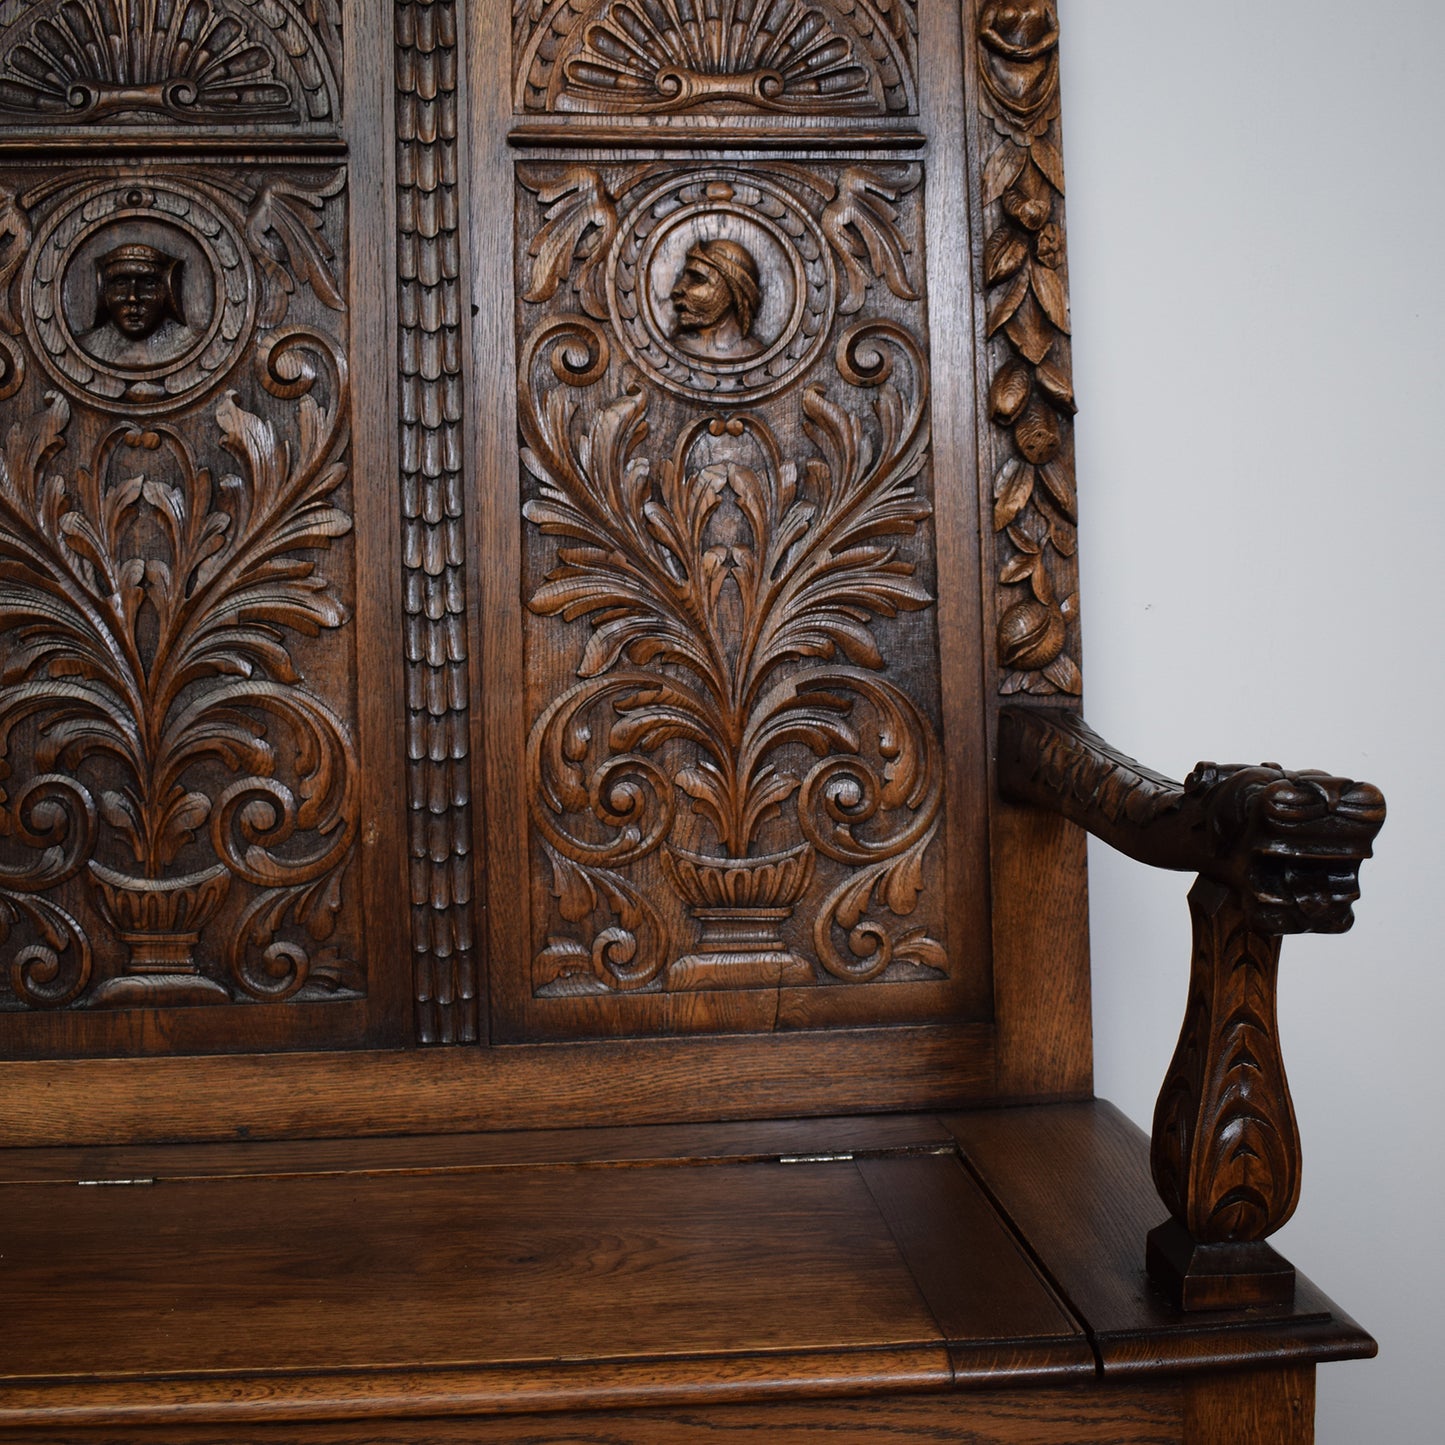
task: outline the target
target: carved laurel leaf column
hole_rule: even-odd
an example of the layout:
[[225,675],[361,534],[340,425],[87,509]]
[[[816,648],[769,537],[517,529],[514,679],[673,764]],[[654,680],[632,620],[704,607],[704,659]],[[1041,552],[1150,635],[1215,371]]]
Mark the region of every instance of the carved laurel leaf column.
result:
[[986,419],[980,451],[990,488],[997,588],[995,644],[1001,694],[1078,696],[1082,687],[1078,661],[1077,508],[1072,419],[1075,409],[1072,381],[1061,140],[1057,13],[1054,0],[977,0],[964,11],[972,21],[983,231],[979,281],[987,372],[980,380],[981,409]]

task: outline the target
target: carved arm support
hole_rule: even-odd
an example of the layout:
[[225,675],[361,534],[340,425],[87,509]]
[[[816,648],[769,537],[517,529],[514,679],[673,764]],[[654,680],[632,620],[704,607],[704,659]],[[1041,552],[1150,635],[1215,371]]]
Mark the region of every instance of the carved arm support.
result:
[[1001,712],[999,731],[999,784],[1005,798],[1054,810],[1130,856],[1148,864],[1201,875],[1188,896],[1195,933],[1191,982],[1183,1029],[1156,1107],[1151,1152],[1154,1181],[1172,1218],[1149,1235],[1149,1273],[1185,1309],[1285,1302],[1293,1296],[1294,1270],[1263,1242],[1294,1213],[1301,1169],[1298,1136],[1278,1041],[1275,988],[1281,934],[1346,931],[1352,924],[1359,870],[1385,817],[1384,799],[1376,787],[1316,772],[1289,772],[1275,765],[1228,766],[1200,763],[1181,786],[1110,747],[1075,714],[1056,709],[1014,707]]

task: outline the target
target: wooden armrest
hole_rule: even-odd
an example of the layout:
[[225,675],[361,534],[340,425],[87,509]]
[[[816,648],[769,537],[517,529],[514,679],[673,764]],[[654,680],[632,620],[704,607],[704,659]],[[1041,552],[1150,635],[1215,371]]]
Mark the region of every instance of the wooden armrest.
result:
[[1254,766],[1199,763],[1182,785],[1151,770],[1105,743],[1078,715],[1058,709],[1004,708],[999,725],[999,786],[1005,797],[1055,810],[1124,853],[1149,865],[1197,873],[1238,893],[1249,926],[1267,934],[1346,931],[1353,922],[1352,904],[1359,896],[1358,872],[1385,818],[1385,801],[1377,788],[1317,771],[1290,772],[1270,762]]
[[998,783],[1005,798],[1053,809],[1140,862],[1201,875],[1188,896],[1195,935],[1191,984],[1181,1035],[1156,1106],[1150,1153],[1154,1182],[1172,1217],[1149,1235],[1147,1258],[1151,1275],[1185,1310],[1282,1303],[1294,1297],[1294,1270],[1263,1241],[1289,1220],[1299,1199],[1299,1138],[1278,1040],[1276,1005],[1280,935],[1301,932],[1343,932],[1352,925],[1360,869],[1385,818],[1385,799],[1375,787],[1319,772],[1289,772],[1279,767],[1199,764],[1182,784],[1154,772],[1106,744],[1077,715],[1060,709],[1010,707],[999,716]]

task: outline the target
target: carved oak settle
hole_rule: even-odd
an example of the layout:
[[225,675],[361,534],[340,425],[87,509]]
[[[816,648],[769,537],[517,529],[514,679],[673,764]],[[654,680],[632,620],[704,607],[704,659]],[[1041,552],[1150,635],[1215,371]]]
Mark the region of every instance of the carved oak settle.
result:
[[[0,1441],[701,1440],[730,1429],[769,1439],[1310,1441],[1315,1363],[1373,1352],[1373,1342],[1266,1244],[1298,1201],[1301,1155],[1274,1018],[1281,935],[1344,930],[1385,804],[1373,787],[1319,773],[1201,764],[1181,786],[1115,752],[1083,724],[1057,18],[1052,0],[525,0],[121,0],[0,0],[0,1146],[0,1282],[13,1322],[0,1362]],[[1198,873],[1184,1023],[1147,1143],[1091,1091],[1082,828],[1148,864]]]

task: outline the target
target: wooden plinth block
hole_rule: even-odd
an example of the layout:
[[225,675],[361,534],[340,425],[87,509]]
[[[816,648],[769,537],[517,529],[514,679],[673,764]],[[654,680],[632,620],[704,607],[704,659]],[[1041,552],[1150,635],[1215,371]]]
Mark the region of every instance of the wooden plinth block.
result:
[[1295,1268],[1264,1241],[1229,1243],[1198,1243],[1177,1220],[1171,1219],[1148,1234],[1146,1260],[1149,1276],[1178,1308],[1188,1312],[1292,1304],[1295,1292]]

